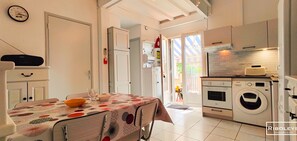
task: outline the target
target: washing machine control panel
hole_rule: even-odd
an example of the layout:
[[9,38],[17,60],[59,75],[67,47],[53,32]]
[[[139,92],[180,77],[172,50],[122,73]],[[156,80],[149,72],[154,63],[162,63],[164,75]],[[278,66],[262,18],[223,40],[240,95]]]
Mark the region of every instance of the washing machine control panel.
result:
[[270,83],[266,81],[233,81],[233,88],[234,86],[236,87],[240,87],[255,88],[264,88],[268,89],[270,87]]
[[247,82],[246,85],[251,87],[252,85],[253,87],[253,83],[249,82]]

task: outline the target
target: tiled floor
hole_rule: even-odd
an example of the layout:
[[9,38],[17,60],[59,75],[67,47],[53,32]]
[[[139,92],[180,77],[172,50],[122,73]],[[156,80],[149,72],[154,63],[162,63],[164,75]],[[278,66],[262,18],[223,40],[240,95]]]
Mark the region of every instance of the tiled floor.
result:
[[243,124],[235,122],[224,120],[206,117],[202,117],[202,113],[201,108],[192,108],[189,110],[181,110],[166,108],[174,122],[174,125],[160,121],[156,121],[154,127],[152,135],[150,141],[273,141],[273,136],[265,136],[265,128]]

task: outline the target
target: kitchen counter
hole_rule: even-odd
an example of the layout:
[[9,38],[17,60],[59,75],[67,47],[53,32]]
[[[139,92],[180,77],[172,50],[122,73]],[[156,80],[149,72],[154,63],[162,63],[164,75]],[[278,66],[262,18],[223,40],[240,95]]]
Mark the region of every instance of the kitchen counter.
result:
[[[278,77],[276,77],[272,75],[255,76],[247,75],[234,75],[230,76],[202,76],[199,78],[266,78],[270,79],[274,82],[278,82]],[[295,78],[297,79],[297,75]]]

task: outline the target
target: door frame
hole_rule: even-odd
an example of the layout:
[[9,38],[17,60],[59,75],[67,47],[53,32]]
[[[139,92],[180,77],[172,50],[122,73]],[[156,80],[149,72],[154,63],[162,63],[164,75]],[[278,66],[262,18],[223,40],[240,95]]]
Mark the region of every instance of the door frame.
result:
[[[186,63],[185,48],[185,38],[186,36],[195,35],[200,35],[201,37],[201,46],[202,52],[201,56],[202,62],[202,75],[206,75],[207,68],[206,66],[207,62],[206,55],[207,57],[206,52],[205,54],[203,50],[204,44],[204,36],[202,31],[196,31],[198,32],[193,32],[182,34],[181,35],[181,45],[182,53],[181,51],[182,57],[182,64],[184,64]],[[188,79],[186,77],[186,65],[181,65],[183,66],[182,69],[183,72],[182,77],[182,82],[183,86],[186,86],[187,82],[184,80]],[[188,93],[186,89],[184,87],[183,90],[183,95],[184,93],[183,100],[184,100],[183,103],[184,104],[196,106],[194,103],[194,105],[191,103],[187,103],[187,99],[185,95]],[[200,87],[201,97],[202,95],[202,86],[200,86]],[[202,100],[202,97],[201,98]]]
[[91,82],[91,88],[94,88],[94,84],[93,63],[93,43],[92,28],[92,24],[90,23],[85,22],[78,20],[63,16],[55,14],[49,12],[45,12],[44,14],[45,20],[45,66],[50,66],[50,53],[49,36],[49,25],[48,27],[49,21],[49,17],[53,17],[69,21],[85,25],[89,26],[90,30],[90,64]]
[[164,60],[163,55],[163,47],[162,42],[164,38],[166,41],[167,47],[166,45],[167,51],[166,57],[165,59],[169,58],[169,60],[167,60],[168,65],[169,65],[167,69],[169,69],[169,74],[166,74],[168,78],[169,75],[171,77],[168,80],[168,84],[169,88],[168,88],[170,97],[169,101],[170,102],[165,104],[167,104],[172,103],[173,99],[174,98],[172,94],[173,92],[172,93],[173,88],[172,83],[172,63],[171,50],[172,50],[170,46],[171,46],[170,41],[168,38],[161,34],[159,35],[160,39],[159,43],[160,45],[160,57],[161,63],[160,61],[161,75],[161,86],[162,98],[162,102],[165,103],[164,82],[164,77],[163,58]]

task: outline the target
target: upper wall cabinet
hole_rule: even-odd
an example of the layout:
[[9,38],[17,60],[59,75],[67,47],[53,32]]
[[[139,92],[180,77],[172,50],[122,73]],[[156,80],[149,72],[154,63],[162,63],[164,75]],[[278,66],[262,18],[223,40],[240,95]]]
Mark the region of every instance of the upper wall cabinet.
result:
[[113,27],[112,27],[108,29],[109,38],[114,40],[110,40],[109,45],[110,49],[125,51],[129,51],[129,32],[126,30]]
[[278,47],[278,20],[276,19],[272,19],[274,20],[268,20],[267,24],[268,26],[268,47]]
[[204,34],[204,44],[205,48],[210,47],[222,45],[227,44],[231,44],[231,29],[232,27],[230,26],[226,26],[228,27],[223,27],[210,30],[205,31]]
[[232,41],[234,49],[235,50],[240,50],[253,49],[264,48],[268,46],[268,41],[267,34],[268,36],[267,27],[267,22],[265,21],[266,22],[262,22],[235,27],[232,28]]

